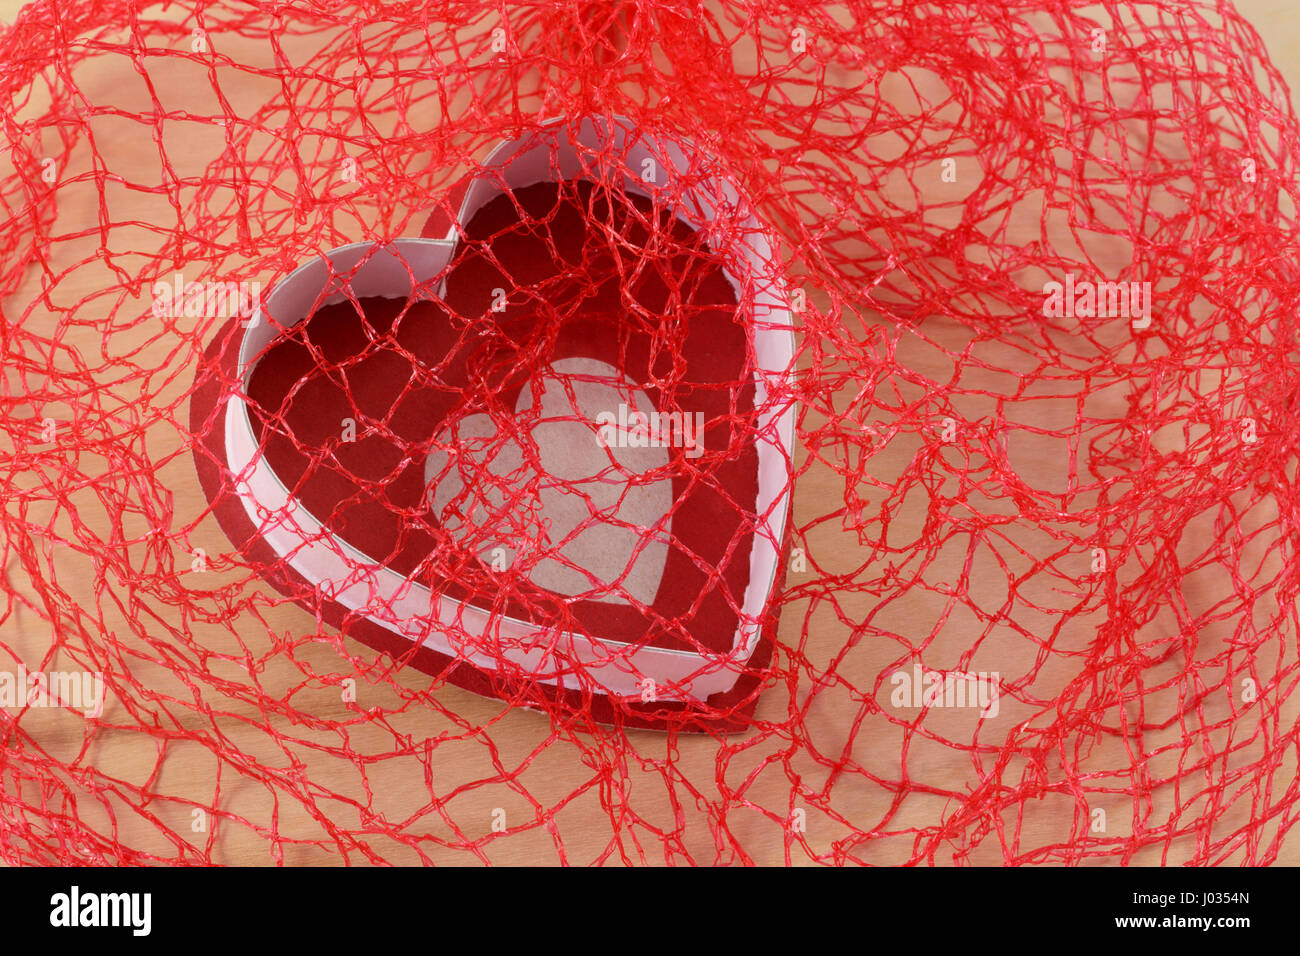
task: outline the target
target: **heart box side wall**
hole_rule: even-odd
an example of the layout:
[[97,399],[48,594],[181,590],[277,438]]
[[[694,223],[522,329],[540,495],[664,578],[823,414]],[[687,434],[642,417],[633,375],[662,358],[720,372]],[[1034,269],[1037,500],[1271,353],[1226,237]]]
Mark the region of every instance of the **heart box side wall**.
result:
[[[624,125],[586,118],[571,138],[559,122],[496,148],[476,174],[459,184],[460,215],[444,239],[400,239],[386,244],[358,243],[325,253],[278,282],[244,332],[228,326],[213,341],[191,409],[192,426],[207,450],[194,449],[202,481],[224,530],[273,585],[365,642],[478,693],[547,708],[561,701],[607,723],[616,718],[639,726],[735,726],[753,708],[759,674],[771,653],[771,603],[779,587],[789,504],[794,409],[784,386],[793,360],[793,332],[784,289],[772,264],[772,246],[729,182],[704,174],[699,156],[678,144],[641,136]],[[653,199],[676,198],[675,213],[717,245],[751,331],[758,428],[758,515],[740,624],[727,654],[705,654],[603,641],[585,635],[545,633],[532,624],[453,601],[383,567],[336,537],[292,496],[260,457],[245,401],[249,371],[278,335],[329,303],[370,296],[440,298],[463,225],[496,196],[540,182],[574,178],[605,179],[610,170],[588,164],[617,154],[623,189]],[[648,161],[671,172],[667,185],[648,184],[636,174]],[[655,682],[657,700],[643,700],[646,678]],[[436,214],[424,230],[438,229]],[[504,656],[508,678],[498,673]]]

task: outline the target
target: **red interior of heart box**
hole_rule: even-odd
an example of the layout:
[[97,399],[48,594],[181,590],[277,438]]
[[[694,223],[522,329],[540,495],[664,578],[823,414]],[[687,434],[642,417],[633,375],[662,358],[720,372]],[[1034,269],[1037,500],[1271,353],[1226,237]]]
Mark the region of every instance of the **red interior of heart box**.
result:
[[[255,366],[248,386],[254,429],[268,459],[284,484],[315,516],[368,557],[450,596],[515,617],[625,643],[719,652],[731,649],[749,573],[757,482],[751,354],[734,293],[718,260],[688,226],[639,197],[615,194],[584,181],[530,185],[492,199],[469,222],[447,273],[443,301],[372,298],[326,306],[275,341]],[[442,422],[474,412],[508,418],[522,387],[551,363],[570,357],[596,358],[622,371],[663,411],[704,414],[704,452],[695,458],[679,446],[668,452],[673,494],[671,539],[657,596],[649,607],[557,595],[535,585],[515,569],[495,570],[470,550],[455,546],[428,504],[425,462]],[[355,421],[355,441],[344,441],[341,423]],[[505,290],[508,307],[494,312],[497,290]]]

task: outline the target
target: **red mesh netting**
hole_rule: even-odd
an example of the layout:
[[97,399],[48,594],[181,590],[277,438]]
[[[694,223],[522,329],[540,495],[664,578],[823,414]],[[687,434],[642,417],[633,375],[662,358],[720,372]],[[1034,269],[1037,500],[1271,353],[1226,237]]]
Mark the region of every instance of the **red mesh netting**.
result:
[[[1296,504],[1296,117],[1258,36],[1226,2],[946,3],[365,3],[329,11],[289,4],[42,2],[0,36],[5,128],[3,316],[4,591],[0,667],[18,693],[2,710],[0,847],[7,862],[1268,862],[1296,857],[1297,750]],[[797,324],[795,374],[766,397],[798,401],[784,586],[764,617],[776,638],[701,719],[652,700],[607,704],[582,672],[563,696],[506,660],[506,637],[475,644],[461,620],[429,626],[502,662],[484,684],[377,635],[364,612],[337,614],[277,556],[240,540],[219,512],[222,459],[211,426],[243,384],[214,357],[244,332],[230,309],[156,309],[159,284],[270,283],[338,245],[419,236],[429,215],[455,216],[452,190],[500,141],[576,116],[620,117],[647,134],[696,144],[772,232]],[[436,297],[335,303],[268,345],[246,391],[259,450],[296,495],[375,563],[488,612],[600,637],[606,630],[684,653],[728,648],[760,535],[753,454],[762,432],[749,301],[726,281],[717,243],[674,216],[673,196],[647,199],[595,175],[505,194],[468,224]],[[610,456],[600,473],[577,471],[544,432],[590,419],[578,391],[706,416],[704,455]],[[103,691],[102,709],[74,699],[68,673]]]

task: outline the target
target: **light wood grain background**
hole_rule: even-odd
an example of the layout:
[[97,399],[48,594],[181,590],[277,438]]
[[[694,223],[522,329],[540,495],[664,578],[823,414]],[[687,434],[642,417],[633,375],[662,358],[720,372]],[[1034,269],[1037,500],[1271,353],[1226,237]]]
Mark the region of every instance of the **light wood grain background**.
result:
[[[613,785],[602,784],[605,769],[583,761],[593,742],[553,728],[546,719],[447,687],[436,692],[445,714],[420,703],[428,678],[406,671],[387,684],[382,662],[355,642],[296,644],[293,664],[286,664],[276,636],[316,632],[313,620],[295,607],[280,605],[270,590],[258,608],[267,633],[234,636],[200,620],[180,621],[166,605],[113,608],[95,588],[95,555],[63,547],[48,553],[67,601],[98,611],[102,631],[129,635],[131,618],[144,621],[149,640],[123,639],[128,657],[100,662],[109,669],[124,668],[157,693],[193,700],[177,668],[160,663],[164,654],[214,654],[204,665],[239,685],[292,697],[293,711],[259,715],[238,692],[204,698],[215,714],[172,707],[178,725],[231,745],[278,778],[273,790],[194,742],[164,740],[113,725],[135,725],[131,702],[109,699],[105,727],[87,739],[83,720],[62,711],[30,711],[23,720],[27,744],[67,762],[79,758],[116,781],[101,799],[42,796],[11,767],[3,779],[7,797],[50,804],[105,831],[115,826],[122,844],[168,859],[179,852],[160,824],[220,862],[239,864],[364,862],[373,855],[402,863],[421,862],[417,853],[380,835],[358,840],[339,834],[381,819],[433,835],[422,851],[433,862],[537,863],[718,858],[708,805],[720,775],[743,796],[725,819],[738,847],[760,862],[781,862],[785,853],[784,821],[768,812],[804,802],[790,791],[792,777],[814,790],[825,784],[838,747],[882,780],[898,778],[899,735],[850,735],[858,704],[844,687],[827,689],[812,705],[807,728],[826,756],[778,748],[723,753],[710,737],[668,741],[660,734],[636,732],[602,758],[614,764]],[[827,813],[810,814],[807,844],[824,855],[851,832],[835,815],[864,828],[887,815],[894,794],[865,784],[840,788]],[[889,835],[852,849],[857,858],[884,864],[904,860],[914,853],[912,827],[931,826],[951,809],[950,798],[917,790],[889,819]],[[1275,63],[1293,88],[1300,79],[1300,24],[1292,0],[1243,0],[1237,5],[1262,33]],[[144,439],[182,524],[205,509],[188,452],[152,434]],[[957,792],[974,782],[970,756],[915,738],[907,762],[917,787]],[[1065,796],[1028,803],[1016,822],[1027,848],[1067,839],[1077,824],[1078,804]],[[113,274],[104,264],[81,267],[60,279],[50,327],[60,306],[86,315],[115,301]],[[33,666],[67,666],[68,656],[49,658],[49,624],[20,605],[12,607],[0,639]],[[804,656],[823,667],[845,646],[850,627],[828,611],[810,611]],[[142,543],[133,545],[144,564],[172,561],[182,575],[193,546],[220,556],[230,545],[209,519],[161,558]],[[156,169],[156,145],[137,135],[116,141],[109,122],[97,147],[114,169]],[[841,477],[813,470],[798,486],[795,507],[818,515],[844,490]],[[857,536],[820,530],[810,544],[824,569],[856,567]],[[138,226],[114,236],[144,252],[161,244],[149,223],[169,221],[163,199],[140,195]],[[846,686],[869,687],[894,655],[865,649],[839,670]],[[60,199],[59,222],[95,223],[96,195],[72,188]],[[96,254],[98,238],[92,230],[49,251],[50,263],[84,263]],[[1135,863],[1178,862],[1194,853],[1195,833],[1138,853]],[[124,111],[144,108],[122,77],[84,75],[78,78],[103,103],[121,81]],[[930,592],[895,610],[894,617],[932,625],[947,607]],[[945,357],[915,339],[900,344],[900,358],[936,376],[944,370]],[[173,161],[202,169],[215,142],[196,134],[191,142],[167,142]],[[112,538],[110,509],[85,495],[70,497],[96,536]],[[561,804],[552,824],[493,837],[493,813],[500,809],[511,826]],[[1051,450],[1028,450],[1020,467],[1044,481],[1060,469]],[[972,717],[941,714],[931,727],[951,740],[972,739]],[[121,536],[139,543],[168,516],[126,514]],[[246,587],[242,573],[216,570],[190,586],[220,594],[222,587]],[[965,861],[996,864],[1017,851],[989,837]],[[68,330],[68,342],[90,355],[108,354],[85,322]],[[357,709],[343,703],[338,683],[359,674],[348,657],[378,662],[357,680]],[[1122,799],[1110,808],[1108,837],[1123,838],[1131,825],[1132,807]],[[900,444],[877,461],[881,476],[899,473],[915,451]],[[22,313],[41,286],[33,275],[5,305],[6,315]],[[208,807],[219,782],[220,811],[200,833],[190,827],[194,807]],[[33,508],[27,516],[77,538],[65,514]],[[1152,819],[1167,817],[1180,797],[1168,786],[1154,792]],[[1124,769],[1130,762],[1117,743],[1093,756],[1098,766]],[[870,609],[868,595],[845,596],[840,611],[859,621]],[[774,692],[760,705],[759,718],[779,719],[790,701]],[[1016,653],[1017,638],[1008,632],[987,641],[988,656]],[[795,644],[805,623],[797,612],[783,620],[782,639]],[[955,643],[970,624],[957,611],[941,632]],[[22,569],[10,569],[10,586],[39,602]],[[158,392],[164,399],[183,396],[190,377],[182,374]],[[176,76],[165,93],[180,102],[194,77]],[[83,846],[87,860],[114,860],[112,845]],[[1157,754],[1144,770],[1154,778],[1176,772]],[[1239,801],[1222,825],[1240,827],[1251,809]],[[31,836],[47,846],[78,848],[56,832]],[[1291,835],[1281,858],[1300,864],[1300,837]],[[616,829],[604,805],[626,805],[630,816]],[[362,769],[338,752],[343,747],[375,759]],[[133,794],[137,786],[164,795],[144,808]],[[0,20],[11,23],[20,4],[3,0]],[[386,710],[382,727],[363,718],[370,706]],[[1080,620],[1079,642],[1089,640],[1094,621]],[[953,863],[952,847],[935,851],[935,862]],[[442,810],[430,810],[431,793],[450,798]],[[940,555],[959,575],[963,555]],[[260,729],[268,722],[286,736],[278,742]],[[439,844],[480,841],[475,852]],[[1172,702],[1153,694],[1148,714]],[[665,849],[660,832],[675,832],[677,844]],[[1172,742],[1181,734],[1176,720],[1165,735]],[[1032,720],[1035,712],[1013,713],[1007,719]],[[1016,356],[999,356],[1014,375]],[[317,721],[347,721],[342,731]],[[425,747],[441,737],[434,760]]]

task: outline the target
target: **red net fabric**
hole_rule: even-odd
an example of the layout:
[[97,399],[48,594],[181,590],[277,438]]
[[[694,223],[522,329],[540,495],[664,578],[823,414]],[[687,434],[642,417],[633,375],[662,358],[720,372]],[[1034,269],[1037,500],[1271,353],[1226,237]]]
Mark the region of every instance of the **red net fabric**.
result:
[[[0,847],[8,862],[1266,863],[1297,856],[1295,121],[1287,93],[1258,36],[1227,3],[368,3],[328,11],[288,4],[34,3],[0,37],[8,144],[3,202],[4,599],[0,667],[20,697],[2,709]],[[194,469],[207,455],[193,420],[209,343],[227,341],[235,325],[209,308],[158,310],[156,284],[270,282],[325,249],[419,234],[426,217],[497,142],[551,118],[625,116],[636,127],[696,143],[741,190],[777,236],[798,327],[792,396],[800,403],[784,586],[770,662],[755,660],[729,727],[638,729],[505,673],[485,698],[362,641],[357,619],[310,612],[310,590],[277,579],[277,559],[258,560],[231,546]],[[393,551],[470,601],[547,605],[573,627],[597,627],[528,577],[549,557],[570,595],[603,588],[665,643],[730,632],[689,627],[706,613],[703,597],[676,609],[652,607],[635,584],[564,551],[591,522],[618,510],[596,494],[579,495],[544,441],[518,434],[513,460],[499,436],[579,419],[574,382],[614,388],[599,372],[559,365],[556,343],[576,332],[608,333],[616,356],[643,348],[639,377],[682,406],[710,394],[717,423],[696,476],[717,493],[707,513],[753,528],[754,509],[716,469],[741,468],[757,434],[742,340],[703,384],[682,373],[685,336],[715,320],[710,341],[744,330],[715,262],[692,231],[616,190],[571,183],[551,196],[516,198],[461,252],[526,306],[481,334],[491,301],[456,298],[422,338],[403,336],[407,316],[432,307],[343,309],[329,340],[286,333],[284,380],[253,383],[260,447],[340,526],[389,528]],[[425,425],[440,401],[480,453],[429,517],[426,460],[440,440]],[[743,547],[692,564],[723,618],[739,594]],[[544,487],[582,499],[568,538],[545,538]],[[500,539],[544,541],[543,554],[491,568],[491,548]],[[32,675],[89,674],[102,708]],[[623,483],[650,490],[671,476],[660,461]],[[639,556],[663,542],[626,521]],[[505,382],[550,374],[554,391]],[[352,418],[357,442],[339,441],[341,419]]]

